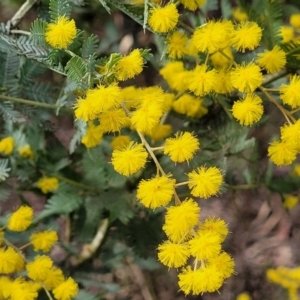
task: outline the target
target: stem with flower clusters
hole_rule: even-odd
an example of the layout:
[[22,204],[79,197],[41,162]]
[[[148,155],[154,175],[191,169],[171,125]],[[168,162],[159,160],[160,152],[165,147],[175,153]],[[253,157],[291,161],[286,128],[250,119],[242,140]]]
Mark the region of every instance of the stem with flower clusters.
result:
[[[153,151],[153,150],[147,141],[144,136],[141,132],[137,131],[138,134],[142,142],[149,154],[153,160],[157,168],[161,173],[163,176],[167,176],[165,172],[157,159]],[[128,117],[132,116],[131,115],[130,112],[125,105],[124,102],[121,102],[121,106],[125,112]],[[174,188],[174,193],[175,203],[176,205],[180,205],[181,202]]]
[[292,114],[276,101],[268,92],[264,87],[260,86],[259,88],[265,95],[282,113],[286,119],[289,124],[291,125],[293,121],[295,123],[296,121]]

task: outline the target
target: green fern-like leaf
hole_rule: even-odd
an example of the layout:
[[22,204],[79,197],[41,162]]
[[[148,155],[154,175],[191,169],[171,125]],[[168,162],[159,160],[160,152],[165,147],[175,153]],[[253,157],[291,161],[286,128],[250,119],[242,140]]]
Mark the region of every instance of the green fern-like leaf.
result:
[[6,90],[7,94],[11,95],[12,96],[18,96],[18,90],[17,92],[18,83],[19,79],[18,78],[19,69],[20,65],[19,58],[17,54],[13,52],[10,52],[6,53],[0,52],[0,60],[3,67],[1,70],[0,75],[0,86],[4,89]]
[[9,185],[4,182],[0,183],[0,202],[2,202],[6,201],[9,197],[11,193],[12,189]]
[[152,32],[154,31],[147,25],[144,25],[144,7],[142,6],[135,6],[121,3],[121,1],[112,0],[108,0],[110,1],[106,1],[127,15],[131,18],[136,22],[145,28]]
[[73,193],[69,193],[65,192],[67,193],[61,193],[53,195],[48,201],[43,211],[35,218],[34,223],[37,223],[43,219],[56,214],[68,214],[79,208],[82,204],[82,198],[77,195]]
[[67,0],[50,0],[49,8],[51,21],[55,21],[59,16],[63,16],[70,17],[72,7],[69,1]]
[[77,147],[80,143],[83,136],[85,135],[86,131],[86,123],[80,120],[76,120],[74,123],[74,127],[76,128],[76,132],[72,139],[71,140],[69,147],[69,153],[72,154],[74,153]]
[[4,181],[9,177],[9,173],[11,169],[12,168],[6,167],[8,166],[9,160],[7,159],[0,159],[0,182],[3,181]]
[[295,68],[299,68],[300,66],[300,43],[295,43],[294,41],[290,41],[289,43],[282,44],[281,47],[285,52],[286,53],[287,65],[288,67]]
[[278,0],[256,0],[251,9],[250,18],[257,22],[261,28],[264,28],[263,33],[263,43],[267,48],[272,49],[276,45],[280,43],[282,38],[279,33],[282,25],[282,4],[280,4]]
[[85,40],[80,50],[81,54],[82,54],[82,58],[86,59],[89,58],[90,55],[92,55],[98,50],[99,46],[99,41],[98,37],[92,34]]
[[99,0],[99,1],[101,4],[106,10],[110,15],[111,11],[111,10],[108,6],[105,0]]
[[23,123],[26,121],[23,115],[18,111],[14,110],[13,104],[12,103],[8,101],[3,101],[5,102],[0,102],[0,113],[3,117],[5,120],[9,120],[15,123]]
[[86,84],[83,79],[85,76],[87,72],[86,64],[82,58],[78,56],[73,56],[68,62],[65,68],[65,69],[67,73],[67,77],[75,82],[83,89],[85,89],[86,85]]
[[31,28],[30,29],[31,35],[30,37],[34,45],[42,46],[44,47],[46,46],[45,35],[47,23],[43,20],[39,19],[36,19],[32,24]]

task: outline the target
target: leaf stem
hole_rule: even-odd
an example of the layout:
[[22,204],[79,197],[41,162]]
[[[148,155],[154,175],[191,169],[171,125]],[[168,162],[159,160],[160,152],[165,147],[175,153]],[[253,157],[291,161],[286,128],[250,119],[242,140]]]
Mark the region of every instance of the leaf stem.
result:
[[289,124],[291,125],[293,121],[295,123],[296,121],[292,114],[276,101],[268,92],[264,87],[260,86],[259,88],[265,95],[282,113]]
[[78,182],[62,176],[60,175],[54,175],[56,178],[69,184],[82,189],[95,192],[99,193],[100,191],[97,189],[87,185]]
[[52,104],[45,103],[43,102],[39,102],[31,100],[29,100],[21,98],[12,97],[10,96],[0,95],[0,99],[6,100],[14,102],[28,105],[35,106],[52,109],[56,109],[57,107],[56,105]]

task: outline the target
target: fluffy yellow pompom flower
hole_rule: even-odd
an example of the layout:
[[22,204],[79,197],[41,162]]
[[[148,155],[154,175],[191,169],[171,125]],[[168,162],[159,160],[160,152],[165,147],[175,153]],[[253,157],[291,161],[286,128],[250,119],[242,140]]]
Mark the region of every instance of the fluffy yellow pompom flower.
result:
[[153,128],[151,132],[147,133],[150,138],[154,141],[159,141],[166,138],[167,137],[172,133],[172,126],[168,124],[159,124]]
[[216,80],[215,70],[207,70],[207,66],[205,65],[197,65],[195,69],[190,72],[188,85],[188,89],[192,91],[196,96],[204,96],[213,91],[214,89],[215,84]]
[[179,280],[178,283],[179,286],[181,291],[183,291],[185,295],[191,294],[196,295],[198,295],[203,292],[203,283],[201,273],[201,269],[192,270],[190,266],[186,267],[188,268],[183,269],[183,270],[178,276]]
[[7,138],[3,138],[0,142],[0,153],[3,153],[5,155],[10,155],[12,153],[14,146],[14,139],[11,137],[5,137]]
[[186,264],[187,260],[190,255],[189,248],[188,244],[179,244],[173,243],[169,241],[166,241],[158,246],[158,258],[161,263],[170,268],[171,267],[177,268],[181,267]]
[[170,88],[175,90],[178,91],[183,91],[187,89],[187,77],[188,71],[185,70],[184,65],[182,61],[171,61],[166,64],[159,72],[166,81],[170,87]]
[[300,27],[300,13],[296,13],[298,14],[292,14],[290,17],[290,24],[295,28],[299,29]]
[[223,68],[219,69],[218,69],[215,74],[216,78],[216,83],[214,87],[215,92],[222,94],[227,94],[231,93],[234,89],[230,78],[230,70]]
[[297,151],[299,152],[300,150],[300,120],[297,120],[295,124],[282,126],[280,129],[281,131],[281,140],[287,143],[288,144],[294,145]]
[[249,93],[254,91],[257,87],[261,85],[263,80],[263,76],[260,69],[257,65],[252,62],[251,62],[247,65],[240,65],[236,66],[236,68],[231,71],[230,76],[231,81],[233,86],[234,87],[239,91],[245,93]]
[[248,20],[248,16],[246,12],[240,7],[234,7],[236,8],[232,9],[232,15],[235,20],[239,22],[247,21]]
[[296,196],[295,196],[288,194],[289,195],[284,195],[284,199],[283,206],[287,209],[291,209],[295,207],[299,202],[299,198]]
[[61,284],[64,280],[64,276],[62,270],[58,268],[54,267],[53,267],[50,269],[46,270],[46,276],[44,280],[42,282],[48,290],[52,290]]
[[246,292],[242,292],[244,293],[239,294],[236,299],[237,300],[252,300],[251,296],[247,293]]
[[100,125],[100,127],[104,133],[114,132],[118,132],[123,128],[129,125],[130,124],[130,120],[123,109],[114,109],[116,110],[111,110],[101,113],[99,117]]
[[115,170],[119,173],[127,177],[135,173],[145,166],[148,155],[147,151],[145,149],[142,144],[131,142],[126,148],[119,149],[115,149],[112,154],[112,163]]
[[113,139],[110,145],[111,145],[111,146],[113,150],[119,148],[124,148],[129,145],[130,141],[131,143],[131,138],[128,136],[124,135],[120,135],[114,138]]
[[37,299],[38,295],[38,293],[39,285],[33,283],[29,281],[25,281],[23,277],[18,277],[13,282],[12,281],[10,298],[8,299],[15,300],[21,299],[32,300]]
[[44,256],[36,256],[34,260],[34,261],[27,263],[26,268],[28,273],[28,277],[35,281],[43,281],[47,276],[48,271],[52,268],[53,264],[53,262],[50,257],[46,256],[42,255]]
[[257,23],[249,21],[245,21],[238,24],[237,24],[235,29],[232,33],[231,41],[231,45],[238,51],[245,52],[246,49],[250,50],[254,50],[258,46],[262,36],[262,30],[258,25]]
[[188,42],[188,38],[187,37],[184,33],[178,31],[176,32],[175,32],[169,37],[168,38],[166,42],[167,42],[167,49],[166,51],[169,57],[174,59],[178,59],[182,58],[185,53],[186,49],[186,46]]
[[197,8],[201,8],[206,2],[206,0],[180,0],[180,1],[183,5],[186,8],[192,11],[195,11]]
[[178,113],[186,115],[193,118],[199,118],[208,113],[208,109],[204,106],[203,99],[199,98],[197,98],[189,94],[184,94],[175,101],[173,103],[173,110]]
[[56,231],[49,230],[41,232],[31,234],[30,239],[31,243],[33,246],[35,251],[41,250],[45,252],[48,252],[57,241],[58,240],[58,236]]
[[74,20],[70,20],[65,16],[59,16],[57,20],[53,23],[48,24],[46,28],[46,32],[45,37],[46,41],[50,46],[54,48],[65,49],[72,43],[76,36],[76,27],[75,22]]
[[207,266],[194,270],[193,271],[189,265],[187,268],[182,271],[179,275],[179,285],[180,289],[187,295],[191,293],[194,295],[198,295],[207,292],[213,292],[218,290],[221,286],[224,280],[223,279],[220,272],[213,266]]
[[210,266],[214,266],[220,273],[221,277],[224,279],[229,278],[234,272],[234,268],[235,264],[231,256],[225,252],[221,252],[219,255],[208,261]]
[[12,283],[13,283],[11,279],[7,276],[0,276],[0,299],[9,299],[10,295],[11,295]]
[[163,91],[160,87],[156,86],[147,88],[140,90],[140,97],[141,103],[138,107],[138,109],[131,114],[131,120],[132,124],[136,130],[145,133],[150,133],[154,127],[158,125],[160,119],[164,112],[164,105],[163,105],[165,98]]
[[123,81],[134,77],[142,72],[143,68],[144,59],[143,58],[140,51],[137,49],[135,49],[128,55],[121,58],[117,63],[115,67],[115,68],[117,75],[117,79],[121,81]]
[[175,243],[180,243],[185,241],[189,236],[190,230],[198,223],[199,219],[200,208],[194,200],[190,199],[187,199],[182,202],[180,206],[172,206],[168,208],[166,213],[165,220],[165,224],[163,225],[163,229],[171,241]]
[[283,68],[285,66],[286,62],[286,56],[285,52],[276,45],[273,49],[269,51],[265,51],[264,53],[259,53],[258,56],[259,58],[255,61],[270,74],[277,72]]
[[0,248],[0,273],[5,274],[9,274],[18,271],[22,271],[25,263],[22,257],[11,247],[6,247],[8,248]]
[[200,227],[198,232],[201,236],[201,234],[206,232],[217,235],[220,237],[220,242],[224,241],[229,232],[228,229],[227,225],[224,220],[218,218],[212,217],[206,218],[204,222],[200,224]]
[[293,163],[293,161],[295,161],[297,153],[297,151],[294,145],[282,141],[274,140],[268,148],[268,155],[273,163],[279,166],[289,165]]
[[262,118],[263,112],[262,99],[258,96],[254,94],[247,94],[245,99],[239,100],[234,102],[232,109],[232,113],[234,117],[238,120],[241,125],[244,125],[249,126],[257,122]]
[[165,33],[175,28],[177,24],[179,18],[179,14],[175,4],[171,3],[172,4],[169,4],[164,7],[160,7],[154,8],[150,10],[150,15],[148,21],[149,26],[156,32],[161,33]]
[[200,232],[197,236],[189,241],[191,255],[196,257],[198,260],[211,259],[219,255],[221,250],[221,242],[220,238],[217,234],[213,234],[209,232]]
[[199,150],[200,145],[199,140],[195,137],[189,132],[186,132],[182,133],[177,133],[175,134],[175,138],[170,138],[166,139],[164,149],[164,154],[168,155],[172,161],[177,162],[182,162],[191,160],[193,158],[196,151]]
[[57,178],[55,177],[42,177],[37,183],[37,187],[41,189],[44,194],[47,194],[48,192],[52,192],[58,189],[59,185],[59,182]]
[[81,142],[88,148],[96,147],[97,146],[101,143],[103,136],[103,131],[100,125],[96,126],[91,122],[90,122],[86,131],[86,134],[82,137]]
[[25,158],[32,159],[34,158],[34,154],[30,146],[30,145],[27,144],[23,146],[18,149],[18,152],[21,157]]
[[78,285],[70,276],[68,279],[63,282],[53,290],[53,293],[56,299],[59,300],[70,300],[77,295],[78,291]]
[[282,38],[282,43],[287,43],[294,39],[295,35],[293,27],[287,26],[282,26],[280,29],[280,35]]
[[142,180],[139,184],[137,190],[137,197],[141,202],[146,207],[154,209],[161,206],[166,206],[171,200],[174,193],[175,184],[175,180],[171,179],[167,176],[160,176],[162,177],[157,177],[147,180]]
[[223,182],[223,177],[221,171],[215,167],[211,167],[207,168],[202,166],[191,172],[187,174],[189,179],[188,185],[191,190],[191,194],[194,196],[204,198],[206,199],[212,196],[217,194]]
[[122,93],[120,88],[117,85],[113,84],[107,87],[100,84],[96,89],[91,89],[87,90],[86,98],[78,100],[74,107],[75,109],[75,115],[77,119],[80,119],[86,122],[96,119],[100,113],[107,111],[110,109],[119,107],[122,100]]
[[7,225],[8,229],[12,230],[13,231],[23,231],[27,229],[31,224],[33,219],[33,210],[31,207],[27,206],[21,206],[9,217]]
[[281,99],[284,104],[288,104],[289,105],[293,108],[296,108],[300,106],[300,92],[299,94],[300,86],[300,76],[296,75],[294,75],[291,79],[290,84],[288,85],[283,85],[279,88],[280,96]]
[[224,47],[228,46],[228,42],[230,38],[231,31],[233,30],[233,26],[228,26],[227,22],[213,21],[208,22],[208,23],[201,26],[196,29],[192,37],[192,42],[197,49],[201,52],[213,53]]

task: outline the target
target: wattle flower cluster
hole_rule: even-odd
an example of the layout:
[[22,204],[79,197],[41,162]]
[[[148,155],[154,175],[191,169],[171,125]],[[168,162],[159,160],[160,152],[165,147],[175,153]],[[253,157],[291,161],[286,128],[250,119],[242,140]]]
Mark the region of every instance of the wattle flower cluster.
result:
[[[21,247],[14,246],[5,237],[6,229],[15,232],[22,232],[28,229],[32,223],[34,214],[32,208],[28,206],[22,206],[12,214],[7,221],[6,227],[1,229],[0,234],[0,299],[8,299],[17,300],[21,299],[32,300],[38,299],[39,291],[43,289],[50,295],[50,291],[56,300],[69,300],[76,296],[78,292],[78,285],[71,277],[65,278],[62,270],[55,266],[51,258],[45,254],[40,254],[49,252],[50,250],[58,240],[57,231],[49,230],[32,233],[29,238],[29,243]],[[33,260],[28,261],[23,251],[28,246],[33,246],[33,251],[37,253]]]

